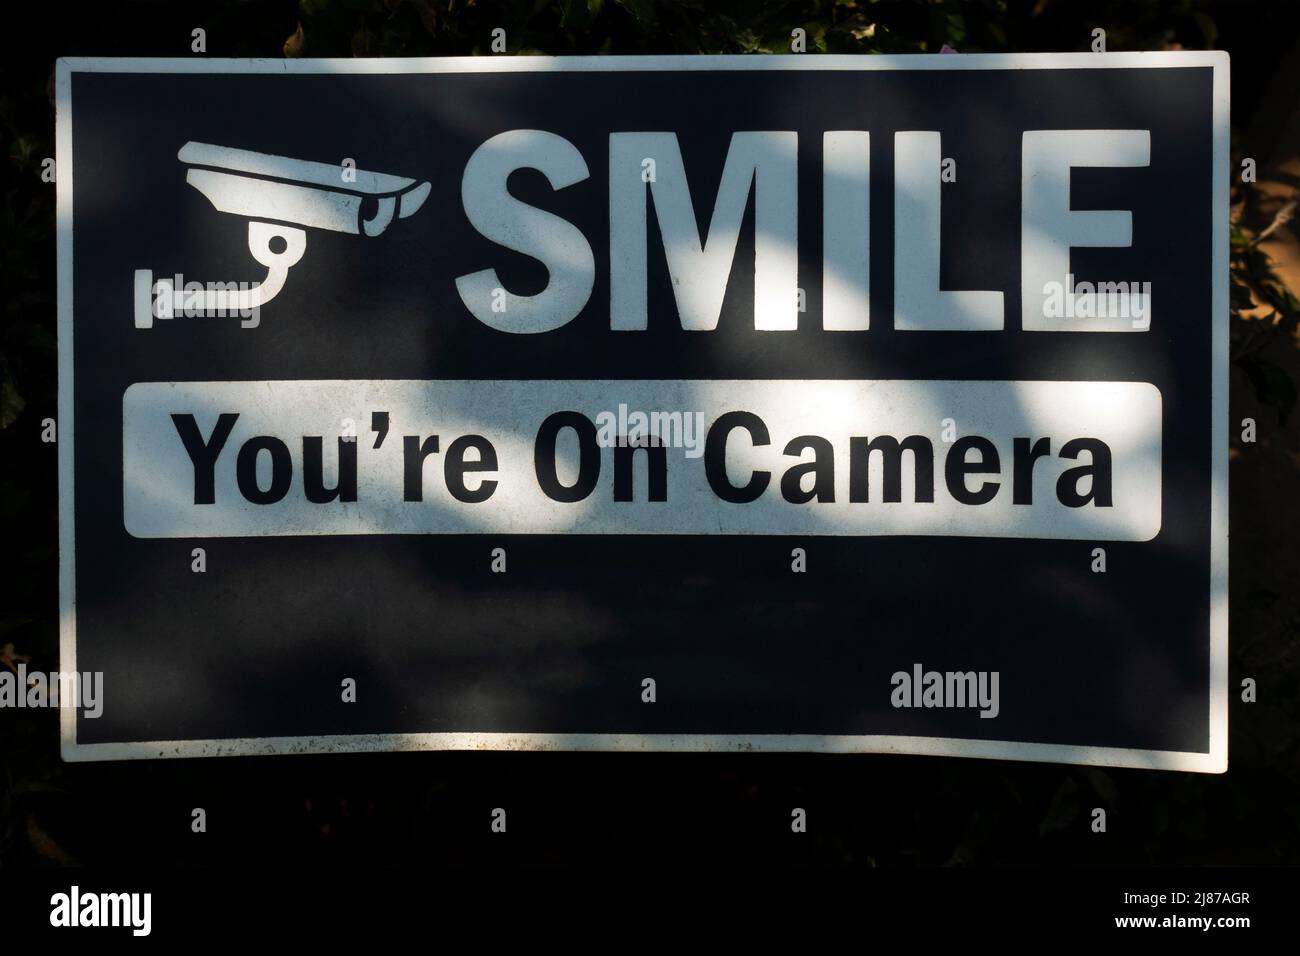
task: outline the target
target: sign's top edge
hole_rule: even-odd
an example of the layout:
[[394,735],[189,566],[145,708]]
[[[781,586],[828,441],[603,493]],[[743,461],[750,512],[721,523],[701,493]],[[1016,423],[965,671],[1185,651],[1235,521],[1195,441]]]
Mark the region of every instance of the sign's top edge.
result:
[[378,74],[461,73],[541,71],[572,72],[755,70],[900,70],[1031,69],[1229,67],[1230,57],[1226,51],[1148,51],[1144,52],[986,53],[954,54],[828,54],[788,55],[741,54],[719,55],[487,56],[388,58],[246,58],[62,57],[56,62],[59,73],[82,72],[122,73]]

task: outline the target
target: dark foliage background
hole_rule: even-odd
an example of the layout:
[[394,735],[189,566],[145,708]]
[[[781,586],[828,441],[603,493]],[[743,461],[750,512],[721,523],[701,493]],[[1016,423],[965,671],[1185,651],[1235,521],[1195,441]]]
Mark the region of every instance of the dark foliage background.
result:
[[[661,860],[852,862],[870,865],[1300,863],[1300,722],[1296,666],[1300,629],[1295,493],[1300,444],[1294,420],[1297,304],[1265,253],[1260,234],[1293,242],[1295,167],[1285,165],[1300,84],[1299,5],[1290,2],[958,0],[328,0],[175,3],[141,2],[25,5],[25,21],[10,6],[0,59],[0,278],[5,300],[0,343],[0,665],[57,669],[56,446],[40,443],[41,420],[55,415],[54,187],[40,179],[42,159],[53,156],[52,66],[57,55],[190,55],[191,30],[205,28],[209,56],[347,56],[488,55],[492,28],[505,28],[511,53],[788,53],[791,29],[806,28],[809,54],[886,52],[1087,50],[1093,26],[1105,28],[1109,50],[1220,48],[1232,53],[1233,115],[1239,155],[1275,157],[1281,194],[1234,186],[1233,422],[1251,414],[1261,423],[1258,445],[1234,445],[1232,469],[1232,687],[1247,675],[1259,682],[1259,703],[1231,705],[1231,771],[1215,776],[912,757],[787,755],[405,754],[63,765],[58,758],[56,712],[0,710],[0,865],[367,861],[379,864]],[[495,805],[510,809],[510,839],[492,839],[487,823]],[[809,810],[810,832],[797,838],[788,829],[791,806]],[[1090,833],[1089,810],[1108,807],[1109,833]],[[207,809],[208,834],[189,831],[193,807]]]

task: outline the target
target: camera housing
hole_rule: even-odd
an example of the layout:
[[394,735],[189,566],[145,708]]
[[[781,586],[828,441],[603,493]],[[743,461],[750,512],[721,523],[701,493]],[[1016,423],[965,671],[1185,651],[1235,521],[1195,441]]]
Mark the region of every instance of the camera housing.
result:
[[[244,328],[256,327],[260,321],[258,310],[283,290],[289,269],[305,255],[307,228],[374,237],[380,235],[397,219],[405,219],[418,212],[431,192],[430,182],[358,169],[348,163],[334,165],[191,141],[178,150],[178,159],[188,167],[186,181],[207,198],[216,210],[249,219],[248,247],[255,260],[269,269],[265,280],[254,284],[210,283],[201,291],[185,291],[170,279],[154,280],[152,270],[140,269],[135,272],[134,324],[138,328],[151,329],[155,319],[168,319],[180,314],[245,315]],[[283,241],[283,250],[273,251],[276,239]]]

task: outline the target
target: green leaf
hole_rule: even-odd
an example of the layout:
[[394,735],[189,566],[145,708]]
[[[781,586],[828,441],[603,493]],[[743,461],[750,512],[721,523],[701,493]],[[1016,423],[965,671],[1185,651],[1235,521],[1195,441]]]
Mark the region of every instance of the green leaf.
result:
[[294,33],[285,40],[282,47],[285,58],[296,58],[302,56],[305,39],[301,23],[298,23],[297,27]]
[[1073,778],[1067,776],[1052,798],[1043,818],[1040,822],[1038,828],[1040,836],[1064,829],[1076,819],[1082,806],[1078,785]]
[[3,381],[0,385],[0,429],[6,428],[13,423],[25,408],[26,402],[18,391],[17,384],[7,367],[4,373]]
[[967,32],[964,17],[958,13],[948,14],[946,18],[946,37],[949,43],[956,45],[964,42],[966,38]]
[[1113,808],[1117,805],[1118,792],[1117,788],[1112,778],[1102,770],[1094,767],[1082,767],[1079,771],[1094,791],[1108,807]]
[[655,18],[654,0],[615,0],[626,10],[642,25],[654,24]]
[[1250,289],[1243,283],[1233,280],[1230,285],[1230,300],[1231,308],[1238,311],[1246,311],[1254,308],[1256,304],[1253,299]]
[[1245,371],[1254,389],[1257,401],[1276,408],[1278,412],[1279,424],[1285,424],[1288,416],[1295,407],[1297,396],[1296,386],[1286,371],[1276,364],[1260,358],[1250,357],[1235,363]]
[[1191,14],[1202,34],[1206,49],[1213,49],[1218,39],[1218,33],[1217,26],[1212,18],[1204,12],[1197,11]]

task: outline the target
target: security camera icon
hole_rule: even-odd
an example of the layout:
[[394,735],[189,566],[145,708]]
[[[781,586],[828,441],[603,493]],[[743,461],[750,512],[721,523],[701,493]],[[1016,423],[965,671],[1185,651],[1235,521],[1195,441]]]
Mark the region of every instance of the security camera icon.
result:
[[269,270],[264,281],[252,283],[216,282],[186,284],[181,276],[154,279],[151,269],[135,270],[134,322],[137,329],[151,329],[155,320],[185,315],[238,315],[246,318],[242,325],[248,329],[258,324],[260,307],[275,298],[284,287],[289,269],[301,260],[306,250],[307,228],[371,237],[381,235],[395,220],[409,218],[419,210],[431,192],[431,183],[398,176],[360,170],[348,164],[338,165],[301,160],[190,141],[179,150],[178,159],[188,167],[186,181],[204,195],[217,211],[248,218],[248,247],[254,259]]

